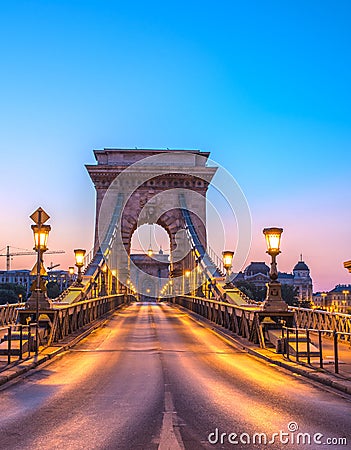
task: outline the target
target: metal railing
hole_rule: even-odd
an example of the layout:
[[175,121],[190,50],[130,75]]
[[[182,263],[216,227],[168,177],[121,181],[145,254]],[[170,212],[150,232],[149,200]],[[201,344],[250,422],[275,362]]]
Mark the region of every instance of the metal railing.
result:
[[173,302],[221,326],[238,335],[248,339],[253,342],[264,346],[264,339],[262,330],[259,326],[259,322],[256,316],[262,311],[246,307],[237,306],[229,303],[197,297],[187,296],[179,296],[173,298]]
[[319,310],[315,310],[304,308],[291,307],[290,310],[294,311],[295,315],[295,322],[297,326],[304,329],[309,328],[324,331],[327,333],[331,330],[336,332],[340,340],[351,342],[351,314],[333,313]]
[[39,342],[39,329],[37,323],[31,323],[27,325],[11,325],[7,327],[0,327],[0,333],[3,335],[1,341],[0,354],[7,355],[7,364],[13,363],[12,356],[18,356],[17,360],[19,361],[23,360],[25,355],[28,359],[31,355],[31,353],[38,354]]
[[[282,326],[282,353],[290,361],[292,354],[290,348],[291,344],[295,343],[295,361],[298,363],[305,363],[304,358],[309,366],[315,365],[315,361],[313,359],[317,360],[317,364],[322,370],[325,364],[323,358],[325,348],[325,344],[323,342],[323,337],[328,334],[333,340],[333,355],[334,371],[337,375],[339,372],[339,347],[340,335],[345,333],[341,333],[333,330],[304,328],[294,327],[295,328]],[[311,351],[311,345],[315,345],[318,349],[317,355]],[[301,352],[301,348],[302,344],[306,344],[306,351]],[[351,333],[347,333],[349,340],[351,337]],[[312,340],[318,340],[318,343]]]
[[79,330],[85,326],[100,318],[124,304],[129,304],[132,297],[131,295],[120,294],[118,295],[111,295],[83,301],[68,305],[56,310],[52,326],[48,337],[48,341],[47,345],[51,345],[53,342],[57,342],[69,335]]
[[14,303],[16,304],[12,304],[0,305],[0,326],[3,326],[8,325],[17,321],[18,313],[18,308],[21,308],[25,306],[25,303]]

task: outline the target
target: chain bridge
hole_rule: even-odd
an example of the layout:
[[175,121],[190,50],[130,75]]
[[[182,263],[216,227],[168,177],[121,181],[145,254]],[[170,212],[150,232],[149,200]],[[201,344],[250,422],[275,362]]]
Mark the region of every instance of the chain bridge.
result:
[[[53,302],[45,301],[40,283],[27,303],[0,307],[2,371],[0,375],[1,393],[0,441],[2,448],[58,449],[64,445],[70,449],[154,449],[249,448],[310,448],[331,442],[339,449],[350,445],[349,404],[351,391],[350,316],[301,308],[290,308],[281,300],[279,283],[275,279],[277,249],[272,254],[271,278],[265,303],[256,303],[232,284],[231,265],[211,248],[207,231],[209,212],[207,194],[218,168],[210,162],[209,153],[196,150],[103,149],[94,151],[96,164],[85,166],[96,190],[96,210],[93,248],[85,256],[83,274]],[[169,254],[145,251],[141,257],[133,255],[132,241],[134,233],[145,224],[161,226],[169,238]],[[15,385],[7,382],[18,377]],[[330,422],[330,410],[335,422]],[[332,362],[332,370],[325,366]]]

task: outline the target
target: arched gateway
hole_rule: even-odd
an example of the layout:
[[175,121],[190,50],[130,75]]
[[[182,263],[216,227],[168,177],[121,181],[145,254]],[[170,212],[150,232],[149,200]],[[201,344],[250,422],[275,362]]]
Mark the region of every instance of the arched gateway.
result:
[[190,217],[202,245],[206,249],[206,191],[217,169],[206,165],[210,153],[197,150],[106,149],[93,151],[98,164],[86,166],[96,189],[96,215],[94,249],[95,253],[102,252],[108,260],[112,270],[116,270],[119,281],[125,284],[129,282],[131,239],[133,233],[139,225],[156,223],[165,229],[170,239],[170,276],[175,279],[182,276],[184,268],[194,264],[194,258],[189,255],[190,249],[186,235],[186,225],[185,214]]

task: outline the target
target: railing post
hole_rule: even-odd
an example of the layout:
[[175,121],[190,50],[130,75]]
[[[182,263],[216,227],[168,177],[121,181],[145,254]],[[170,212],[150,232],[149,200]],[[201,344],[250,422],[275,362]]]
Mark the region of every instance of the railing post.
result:
[[320,359],[320,368],[323,368],[323,364],[322,347],[322,331],[320,330],[318,330],[319,340]]
[[30,357],[31,351],[31,325],[28,324],[28,357]]
[[39,330],[38,323],[36,323],[35,328],[35,338],[36,342],[35,347],[35,353],[36,357],[38,355],[39,345]]
[[286,351],[287,358],[289,361],[290,357],[289,359],[290,354],[289,345],[289,328],[285,329],[287,330]]
[[335,331],[333,332],[334,344],[334,357],[335,369],[335,373],[339,374],[339,369],[338,352],[338,339],[337,332]]
[[18,327],[20,327],[20,341],[19,356],[19,360],[23,359],[22,358],[23,348],[23,326],[22,324]]
[[12,363],[11,362],[11,340],[12,338],[11,333],[12,329],[11,331],[11,326],[9,326],[8,331],[8,364]]
[[306,330],[307,346],[307,362],[310,366],[310,333],[308,327]]
[[298,329],[296,326],[295,332],[296,354],[296,361],[298,364],[299,360],[299,351],[298,334]]

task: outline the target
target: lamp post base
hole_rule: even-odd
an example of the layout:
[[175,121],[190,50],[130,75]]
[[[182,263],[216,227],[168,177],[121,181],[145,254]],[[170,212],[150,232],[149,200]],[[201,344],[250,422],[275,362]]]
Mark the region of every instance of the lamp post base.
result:
[[39,311],[42,310],[47,310],[52,308],[52,302],[43,291],[38,293],[34,291],[30,298],[27,300],[26,305],[26,309],[36,309],[37,301],[38,299],[38,307]]
[[288,306],[282,298],[281,293],[281,283],[276,281],[272,281],[267,284],[267,293],[265,301],[263,303],[263,311],[288,311]]

